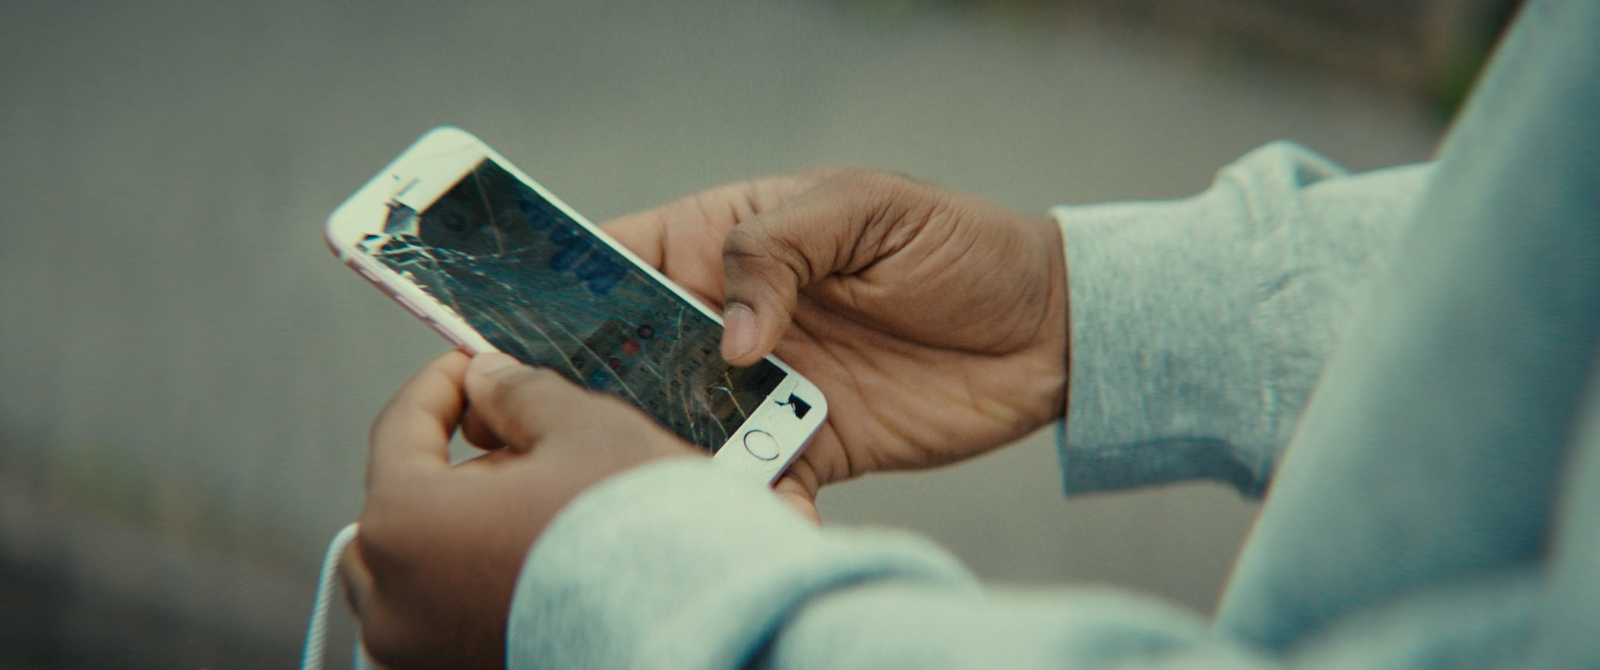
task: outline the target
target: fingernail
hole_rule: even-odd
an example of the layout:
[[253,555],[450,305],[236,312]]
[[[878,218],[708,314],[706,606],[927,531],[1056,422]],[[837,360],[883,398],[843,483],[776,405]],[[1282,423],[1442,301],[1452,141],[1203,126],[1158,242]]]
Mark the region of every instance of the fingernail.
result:
[[740,303],[733,303],[724,311],[725,332],[722,346],[724,358],[730,360],[746,355],[757,347],[757,327],[753,311],[748,307]]
[[510,367],[521,365],[518,360],[506,354],[495,352],[480,354],[472,363],[479,373],[488,374]]

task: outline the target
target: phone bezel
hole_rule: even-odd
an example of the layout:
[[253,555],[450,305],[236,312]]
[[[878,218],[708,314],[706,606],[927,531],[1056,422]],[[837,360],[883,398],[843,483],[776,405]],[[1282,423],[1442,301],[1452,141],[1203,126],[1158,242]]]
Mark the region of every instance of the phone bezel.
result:
[[[398,201],[421,213],[486,158],[492,160],[601,240],[700,312],[722,326],[722,317],[618,242],[478,138],[459,128],[444,126],[427,132],[332,212],[325,227],[325,241],[339,259],[457,347],[471,354],[498,351],[460,316],[409,280],[362,252],[356,244],[368,234],[381,233],[390,201]],[[715,462],[730,464],[770,482],[776,479],[800,452],[825,419],[828,407],[820,389],[775,356],[765,357],[787,375],[714,455]],[[741,442],[756,429],[772,435],[779,444],[779,455],[769,460],[758,458]],[[792,394],[812,407],[803,419],[776,403]]]

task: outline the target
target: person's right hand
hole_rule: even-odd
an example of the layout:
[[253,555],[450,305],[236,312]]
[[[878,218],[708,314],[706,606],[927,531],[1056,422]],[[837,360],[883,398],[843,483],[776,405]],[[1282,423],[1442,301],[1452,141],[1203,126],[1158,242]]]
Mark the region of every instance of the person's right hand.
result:
[[1063,415],[1067,374],[1068,325],[1066,271],[1060,229],[1049,217],[1024,217],[991,203],[890,174],[850,169],[760,179],[715,189],[607,224],[605,230],[680,285],[723,310],[726,327],[721,350],[729,362],[746,366],[773,352],[820,387],[828,401],[829,419],[775,488],[798,507],[815,517],[814,499],[820,486],[871,471],[931,467],[980,454],[1018,438]]

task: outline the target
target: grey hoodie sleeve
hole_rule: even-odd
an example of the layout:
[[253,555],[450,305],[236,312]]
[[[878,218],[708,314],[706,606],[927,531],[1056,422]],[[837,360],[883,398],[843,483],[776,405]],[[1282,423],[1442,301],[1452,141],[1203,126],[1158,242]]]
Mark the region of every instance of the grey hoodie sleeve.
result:
[[894,531],[821,530],[785,507],[767,488],[726,466],[702,460],[673,458],[621,474],[584,493],[558,515],[529,553],[515,590],[507,631],[509,668],[699,669],[980,668],[1082,668],[1086,670],[1160,667],[1176,659],[1237,669],[1269,665],[1250,651],[1213,638],[1201,616],[1150,599],[1102,590],[1024,593],[982,589],[954,558],[925,540]]
[[[764,487],[710,462],[682,459],[649,465],[612,478],[580,496],[559,514],[528,554],[514,594],[507,633],[509,665],[514,668],[708,668],[1275,667],[1277,663],[1212,635],[1203,617],[1126,594],[1087,591],[1025,594],[982,589],[954,558],[926,541],[899,533],[815,528],[787,509]],[[1355,177],[1291,144],[1265,146],[1223,171],[1214,187],[1198,197],[1173,202],[1057,208],[1067,244],[1074,326],[1069,418],[1061,455],[1069,491],[1094,490],[1210,476],[1259,492],[1352,305],[1371,276],[1379,271],[1427,169],[1405,168]]]
[[1068,411],[1059,446],[1065,492],[1072,494],[1198,479],[1225,481],[1247,496],[1260,496],[1343,326],[1375,276],[1381,274],[1431,168],[1425,164],[1351,175],[1335,164],[1295,144],[1279,141],[1256,150],[1221,171],[1210,190],[1185,200],[1056,207],[1053,212],[1063,228],[1069,275],[1072,332]]

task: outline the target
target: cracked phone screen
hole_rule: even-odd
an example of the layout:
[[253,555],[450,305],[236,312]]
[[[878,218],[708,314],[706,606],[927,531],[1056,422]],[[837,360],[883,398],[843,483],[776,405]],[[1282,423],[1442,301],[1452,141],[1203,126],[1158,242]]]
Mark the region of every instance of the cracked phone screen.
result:
[[667,288],[492,160],[486,159],[422,213],[393,202],[382,234],[366,235],[358,248],[408,279],[460,316],[496,348],[529,364],[549,368],[581,386],[623,397],[686,440],[716,452],[787,375],[766,359],[745,369],[730,366],[720,357],[721,326]]

